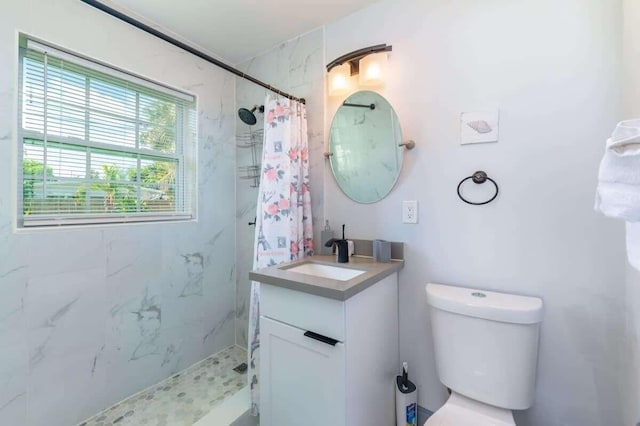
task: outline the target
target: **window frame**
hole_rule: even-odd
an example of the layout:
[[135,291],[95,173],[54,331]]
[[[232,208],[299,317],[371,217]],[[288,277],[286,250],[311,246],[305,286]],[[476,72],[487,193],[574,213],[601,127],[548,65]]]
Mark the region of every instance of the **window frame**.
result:
[[[197,220],[197,159],[198,143],[197,96],[99,61],[62,48],[21,33],[19,37],[17,102],[18,106],[16,167],[17,187],[17,229],[60,227],[80,225],[103,225],[148,222],[186,221]],[[32,44],[44,54],[73,64],[139,86],[172,96],[175,101],[176,120],[174,142],[176,151],[169,153],[142,147],[140,126],[143,121],[140,117],[140,97],[146,93],[135,88],[136,108],[135,118],[130,118],[114,113],[106,114],[114,118],[128,121],[135,124],[135,147],[91,141],[88,136],[92,125],[87,116],[91,110],[86,104],[83,108],[85,139],[47,134],[47,129],[43,125],[43,132],[25,129],[23,121],[24,111],[24,89],[26,49],[31,49]],[[135,155],[137,166],[137,177],[135,184],[137,212],[91,213],[53,213],[29,215],[24,214],[24,175],[25,145],[27,140],[41,141],[45,146],[48,142],[86,149],[86,176],[78,179],[90,184],[94,182],[90,175],[92,149],[123,155]],[[140,212],[142,182],[140,174],[142,161],[152,159],[175,163],[176,167],[174,187],[175,195],[173,211]],[[43,111],[46,116],[48,99],[45,90]],[[85,77],[87,89],[92,77],[88,74],[80,74]],[[177,102],[177,98],[191,102],[191,106]],[[189,126],[189,113],[193,114],[193,126]],[[87,104],[90,96],[89,91],[85,91],[85,100]],[[46,177],[42,183],[46,187]],[[45,59],[44,68],[48,67]]]

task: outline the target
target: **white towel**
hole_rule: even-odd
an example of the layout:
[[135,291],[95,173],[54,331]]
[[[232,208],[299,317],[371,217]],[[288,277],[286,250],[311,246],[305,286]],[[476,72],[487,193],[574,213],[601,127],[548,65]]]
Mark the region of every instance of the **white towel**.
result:
[[640,222],[640,119],[620,122],[614,131],[611,138],[607,140],[605,153],[600,166],[595,208],[600,211],[608,217],[617,218],[630,222]]

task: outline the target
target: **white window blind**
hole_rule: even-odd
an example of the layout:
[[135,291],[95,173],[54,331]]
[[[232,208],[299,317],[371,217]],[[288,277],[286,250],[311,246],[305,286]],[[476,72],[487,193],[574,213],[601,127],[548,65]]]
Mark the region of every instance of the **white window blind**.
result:
[[21,47],[21,95],[20,99],[21,131],[21,221],[23,226],[40,226],[76,224],[189,219],[193,217],[195,202],[196,115],[195,100],[192,96],[66,52],[29,40],[26,47]]

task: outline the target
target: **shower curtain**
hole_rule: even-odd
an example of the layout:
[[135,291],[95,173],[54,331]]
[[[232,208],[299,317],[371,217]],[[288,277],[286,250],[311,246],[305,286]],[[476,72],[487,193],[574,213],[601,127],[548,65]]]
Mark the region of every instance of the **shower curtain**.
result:
[[[272,99],[268,96],[265,103],[264,140],[256,218],[256,226],[254,246],[254,270],[287,262],[313,254],[313,238],[310,194],[308,188],[309,175],[308,170],[308,143],[305,105],[289,99]],[[259,321],[260,309],[259,304],[260,286],[259,282],[252,282],[249,320],[248,377],[251,393],[253,416],[259,413],[259,356],[260,340]]]

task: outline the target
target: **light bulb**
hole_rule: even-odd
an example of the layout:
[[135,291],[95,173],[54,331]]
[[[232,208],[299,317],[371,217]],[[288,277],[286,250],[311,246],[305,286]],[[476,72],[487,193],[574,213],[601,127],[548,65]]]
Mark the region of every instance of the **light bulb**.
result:
[[341,96],[345,95],[349,93],[351,88],[351,68],[349,63],[345,63],[345,64],[337,66],[331,69],[329,73],[328,78],[329,96]]
[[369,86],[367,87],[379,86],[383,84],[386,76],[387,66],[387,52],[382,52],[369,55],[361,59],[359,63],[359,82],[360,86]]

